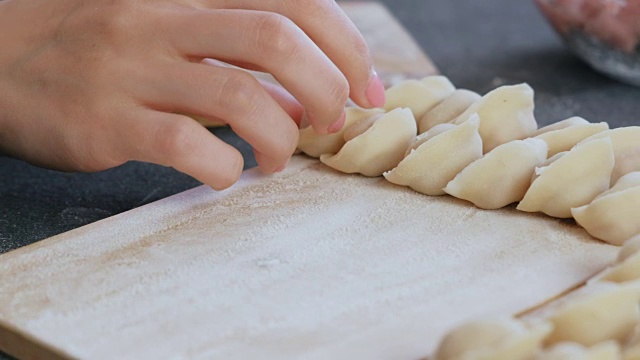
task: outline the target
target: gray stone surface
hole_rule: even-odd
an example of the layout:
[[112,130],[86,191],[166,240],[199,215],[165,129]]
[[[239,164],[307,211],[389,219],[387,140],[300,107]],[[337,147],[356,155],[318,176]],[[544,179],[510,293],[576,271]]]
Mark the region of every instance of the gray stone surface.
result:
[[[540,15],[532,1],[495,0],[491,1],[461,0],[388,0],[383,1],[409,30],[438,66],[459,87],[467,88],[483,93],[499,85],[527,82],[536,90],[536,116],[542,125],[574,115],[582,116],[592,121],[606,121],[615,127],[640,124],[638,116],[640,89],[619,83],[595,72],[570,53]],[[198,185],[196,181],[171,169],[142,163],[131,163],[105,172],[93,174],[68,174],[37,168],[15,159],[0,157],[0,253],[5,252],[98,220],[180,192]],[[247,168],[256,165],[247,146],[227,129],[218,129],[215,134],[242,149],[247,159]]]

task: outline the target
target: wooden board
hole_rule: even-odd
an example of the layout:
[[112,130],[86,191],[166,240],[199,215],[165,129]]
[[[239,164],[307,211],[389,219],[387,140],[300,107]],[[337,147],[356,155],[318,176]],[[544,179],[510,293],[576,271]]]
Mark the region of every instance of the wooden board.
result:
[[297,155],[284,173],[267,177],[254,170],[245,173],[239,185],[221,193],[201,187],[0,256],[0,340],[12,332],[25,335],[24,340],[0,341],[1,349],[23,357],[33,341],[61,357],[101,359],[204,358],[318,358],[414,359],[429,355],[442,334],[456,324],[479,316],[514,314],[545,301],[591,276],[615,258],[617,248],[592,240],[583,230],[568,222],[508,209],[484,212],[451,197],[427,197],[377,178],[340,174],[315,161]]
[[[218,194],[204,186],[0,256],[0,349],[24,359],[112,358],[416,358],[428,355],[443,332],[458,323],[477,316],[520,312],[579,283],[606,265],[615,255],[615,248],[592,240],[586,233],[569,222],[508,210],[482,211],[449,197],[426,197],[380,180],[338,174],[315,162],[298,156],[284,173],[265,178],[254,171],[246,172],[238,186]],[[406,78],[418,78],[435,73],[435,67],[384,8],[374,3],[342,4],[369,42],[378,70],[387,86]]]

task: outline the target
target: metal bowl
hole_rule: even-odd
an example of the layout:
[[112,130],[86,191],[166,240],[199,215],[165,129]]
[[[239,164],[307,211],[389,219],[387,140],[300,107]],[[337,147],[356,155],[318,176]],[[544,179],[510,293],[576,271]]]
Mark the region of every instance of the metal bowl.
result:
[[563,39],[570,50],[595,69],[613,78],[632,85],[640,86],[640,0],[535,0],[539,8],[556,31]]

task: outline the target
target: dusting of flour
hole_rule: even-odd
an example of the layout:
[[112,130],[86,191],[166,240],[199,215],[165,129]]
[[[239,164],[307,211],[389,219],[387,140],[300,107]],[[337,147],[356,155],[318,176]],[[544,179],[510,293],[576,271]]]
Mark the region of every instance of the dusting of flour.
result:
[[51,239],[43,244],[2,255],[0,265],[0,320],[77,358],[175,358],[370,358],[421,358],[431,353],[443,333],[458,324],[479,317],[519,313],[575,285],[607,265],[615,256],[616,248],[593,240],[581,229],[569,222],[507,209],[485,212],[452,197],[429,197],[389,183],[383,179],[340,174],[315,161],[297,156],[283,173],[268,178],[250,171],[237,187],[218,193],[203,187]]

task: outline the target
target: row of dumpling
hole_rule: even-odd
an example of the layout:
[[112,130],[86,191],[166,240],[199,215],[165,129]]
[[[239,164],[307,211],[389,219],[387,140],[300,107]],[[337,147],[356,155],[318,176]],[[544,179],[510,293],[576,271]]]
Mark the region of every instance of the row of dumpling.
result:
[[[310,128],[300,130],[299,150],[342,172],[384,177],[392,183],[409,187],[428,196],[448,194],[471,202],[480,208],[497,209],[519,201],[518,210],[543,213],[560,218],[574,217],[593,236],[617,245],[640,231],[640,174],[623,175],[640,169],[640,127],[629,127],[610,130],[607,122],[591,123],[581,118],[575,117],[538,129],[534,114],[534,91],[527,85],[502,86],[482,96],[468,90],[456,89],[445,76],[433,76],[420,80],[410,80],[388,89],[386,109],[368,110],[349,107],[344,128],[336,134],[318,135]],[[610,184],[620,182],[610,190]]]
[[435,355],[435,360],[478,360],[482,359],[507,360],[640,360],[640,236],[636,236],[625,243],[621,249],[616,263],[589,281],[584,287],[525,316],[525,319],[505,318],[473,321],[462,325],[449,332],[442,340]]

